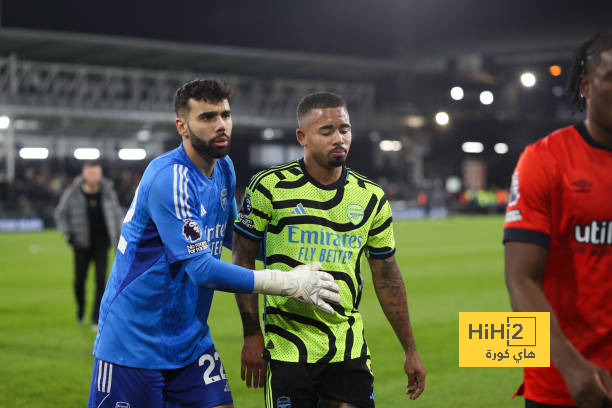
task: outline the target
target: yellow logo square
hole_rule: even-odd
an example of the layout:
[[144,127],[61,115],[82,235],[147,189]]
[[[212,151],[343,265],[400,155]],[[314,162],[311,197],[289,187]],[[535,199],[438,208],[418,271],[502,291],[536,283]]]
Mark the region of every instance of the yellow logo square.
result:
[[550,314],[546,312],[531,313],[521,312],[459,312],[459,367],[550,367]]

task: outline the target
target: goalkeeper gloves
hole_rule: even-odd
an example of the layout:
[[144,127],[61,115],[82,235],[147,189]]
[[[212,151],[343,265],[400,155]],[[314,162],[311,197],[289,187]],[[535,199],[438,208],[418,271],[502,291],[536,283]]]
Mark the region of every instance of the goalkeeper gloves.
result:
[[267,269],[254,271],[254,286],[253,293],[258,293],[283,296],[294,299],[309,305],[312,305],[329,314],[333,314],[334,310],[328,303],[340,303],[341,299],[339,293],[339,288],[330,274],[320,270],[322,266],[320,263],[317,262],[305,265],[300,265],[287,272]]

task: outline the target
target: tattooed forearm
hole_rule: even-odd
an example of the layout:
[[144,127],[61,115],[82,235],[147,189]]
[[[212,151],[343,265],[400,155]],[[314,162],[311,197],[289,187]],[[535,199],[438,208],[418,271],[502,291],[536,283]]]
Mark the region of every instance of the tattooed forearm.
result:
[[375,259],[369,260],[372,273],[374,288],[385,315],[393,328],[405,351],[412,350],[416,350],[411,328],[406,298],[406,293],[404,283],[399,269],[393,256],[381,260]]

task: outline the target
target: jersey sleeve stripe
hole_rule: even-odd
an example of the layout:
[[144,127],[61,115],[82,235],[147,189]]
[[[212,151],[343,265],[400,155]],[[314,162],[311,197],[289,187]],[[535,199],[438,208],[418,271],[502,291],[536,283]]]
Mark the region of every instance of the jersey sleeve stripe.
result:
[[182,166],[178,165],[177,171],[178,169],[178,191],[177,191],[179,199],[179,218],[184,218],[183,206],[182,195]]
[[550,245],[550,236],[544,233],[537,231],[530,230],[519,228],[506,228],[504,230],[503,243],[510,242],[522,242],[536,244],[544,247],[548,249]]
[[386,196],[387,195],[383,196],[379,202],[379,204],[377,208],[376,213],[377,215],[380,212],[384,205],[388,201]]
[[266,214],[263,212],[257,209],[253,208],[253,214],[259,217],[260,218],[265,219],[269,221],[271,220],[271,217]]
[[292,168],[299,167],[296,160],[291,162],[281,165],[271,167],[258,173],[252,177],[251,181],[248,187],[251,191],[255,189],[263,179],[270,174],[274,173],[277,171],[281,171],[288,170]]
[[257,186],[257,190],[263,194],[268,200],[272,202],[273,200],[273,198],[271,192],[261,184],[258,184]]
[[187,185],[189,181],[188,177],[187,179],[187,174],[188,170],[185,166],[184,175],[184,182],[185,206],[185,210],[188,217],[192,217],[191,216],[189,205],[189,198]]
[[184,208],[184,197],[183,186],[184,182],[183,177],[184,177],[183,172],[183,166],[179,165],[178,169],[179,175],[179,195],[180,213],[182,218],[186,218],[186,216]]
[[237,223],[234,224],[235,232],[236,232],[248,239],[257,241],[257,242],[261,241],[262,237],[254,234],[251,232],[247,230],[241,225]]
[[396,248],[391,248],[393,249],[387,249],[381,252],[374,251],[368,250],[370,258],[381,259],[387,258],[394,254],[396,250]]
[[276,183],[275,188],[284,189],[292,189],[299,188],[307,184],[308,182],[308,178],[304,176],[302,177],[292,181],[281,180]]
[[392,217],[388,217],[379,227],[377,227],[369,231],[368,234],[369,236],[373,236],[378,234],[383,231],[391,225],[392,221]]
[[394,249],[395,248],[387,247],[376,248],[368,246],[367,247],[367,248],[370,253],[379,254],[384,254],[392,252]]
[[298,166],[287,169],[289,172],[296,176],[300,176],[298,175],[303,174],[299,166],[298,164]]
[[351,169],[348,169],[348,173],[355,177],[356,179],[361,180],[366,183],[370,184],[381,189],[382,191],[382,187],[381,187],[377,184],[373,182],[366,177],[358,173]]
[[178,204],[178,200],[177,187],[178,183],[177,178],[177,164],[173,164],[173,198],[176,217],[181,220],[181,217],[179,213]]

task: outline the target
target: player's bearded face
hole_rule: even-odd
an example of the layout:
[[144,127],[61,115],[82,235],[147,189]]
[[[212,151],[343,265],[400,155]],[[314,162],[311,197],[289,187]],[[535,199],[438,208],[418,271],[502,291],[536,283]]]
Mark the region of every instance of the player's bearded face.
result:
[[[317,151],[312,153],[313,159],[322,167],[326,168],[330,168],[339,167],[345,164],[346,160],[346,154],[342,157],[336,157],[332,156],[331,151],[327,152],[323,151]],[[346,152],[346,150],[340,148],[336,148],[336,151],[342,151]]]
[[206,158],[211,157],[216,159],[224,157],[229,153],[231,145],[231,135],[225,131],[218,132],[211,138],[207,140],[196,135],[188,124],[187,126],[188,132],[190,137],[189,138],[191,144],[194,150],[202,157]]

